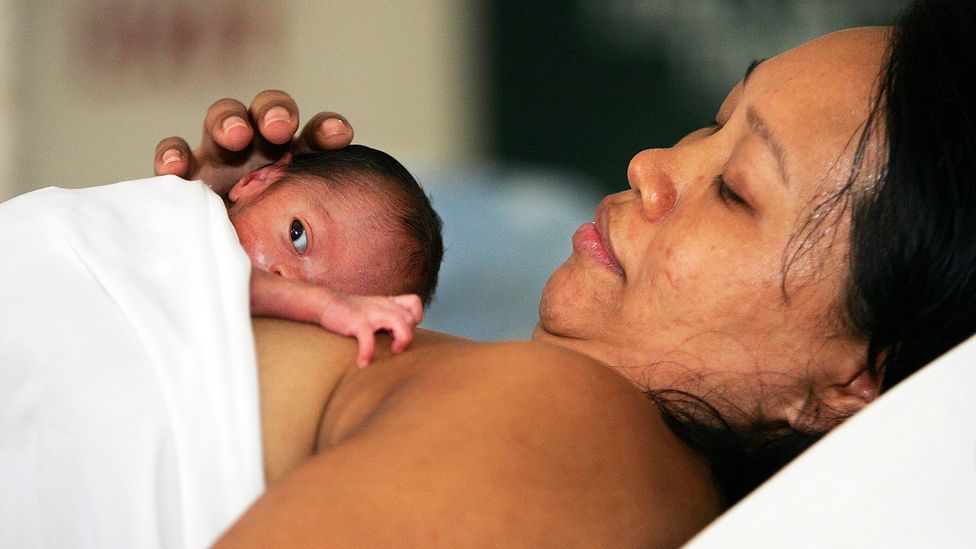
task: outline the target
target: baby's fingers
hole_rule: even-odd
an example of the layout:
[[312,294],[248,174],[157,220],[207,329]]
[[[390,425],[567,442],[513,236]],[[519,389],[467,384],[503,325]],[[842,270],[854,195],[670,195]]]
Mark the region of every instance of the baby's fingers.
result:
[[357,367],[361,368],[365,368],[373,358],[375,351],[375,333],[371,327],[367,326],[358,330],[355,335],[358,343],[357,363]]
[[412,316],[414,325],[419,324],[423,319],[423,307],[422,302],[418,295],[414,294],[405,294],[403,295],[391,296],[391,300],[398,305],[406,310]]
[[414,323],[400,314],[391,313],[385,320],[377,325],[377,329],[383,329],[390,333],[392,338],[391,347],[391,352],[395,354],[402,352],[412,343],[414,335],[413,330]]

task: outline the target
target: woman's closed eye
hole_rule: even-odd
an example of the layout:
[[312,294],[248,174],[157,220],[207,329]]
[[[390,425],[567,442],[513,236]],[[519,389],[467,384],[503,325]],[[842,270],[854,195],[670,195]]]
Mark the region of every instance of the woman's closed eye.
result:
[[740,205],[749,208],[749,204],[730,187],[729,187],[721,174],[715,178],[714,183],[717,193],[722,200],[731,205]]
[[686,135],[677,142],[676,145],[686,144],[692,142],[711,136],[721,129],[720,125],[716,123],[708,124]]
[[302,222],[295,218],[291,223],[289,231],[289,235],[294,248],[299,255],[303,255],[307,249],[308,243],[307,235],[305,227]]

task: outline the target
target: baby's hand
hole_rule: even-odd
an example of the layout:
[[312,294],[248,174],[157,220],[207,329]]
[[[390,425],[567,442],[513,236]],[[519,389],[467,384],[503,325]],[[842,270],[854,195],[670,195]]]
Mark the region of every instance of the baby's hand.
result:
[[302,281],[278,276],[253,267],[250,283],[251,315],[269,316],[318,324],[335,333],[356,338],[359,344],[357,366],[366,367],[375,354],[375,331],[388,331],[393,339],[390,350],[396,354],[406,349],[413,340],[413,328],[423,320],[422,302],[418,296],[413,294],[393,296],[364,296],[352,295]]
[[319,322],[321,326],[337,334],[355,337],[358,343],[357,365],[361,368],[366,367],[373,358],[375,350],[375,333],[380,330],[390,333],[393,340],[390,348],[393,353],[403,352],[413,340],[413,328],[423,320],[423,310],[421,300],[417,295],[409,294],[394,296],[362,296],[337,293],[333,297],[332,303],[324,307]]

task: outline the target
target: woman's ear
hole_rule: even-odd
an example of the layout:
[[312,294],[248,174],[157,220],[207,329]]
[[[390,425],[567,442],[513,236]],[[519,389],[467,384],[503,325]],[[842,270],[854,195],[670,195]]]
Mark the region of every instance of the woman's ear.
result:
[[882,375],[874,369],[865,366],[856,372],[850,379],[824,387],[810,397],[791,423],[793,427],[803,431],[826,431],[839,424],[842,420],[859,411],[879,396],[881,391]]
[[865,367],[855,374],[853,378],[846,382],[828,387],[822,399],[831,408],[851,413],[858,411],[880,395],[882,376],[873,369]]
[[254,171],[250,172],[241,178],[230,190],[228,194],[228,200],[233,203],[243,200],[247,200],[258,195],[263,191],[273,182],[277,180],[285,173],[285,169],[291,160],[291,154],[286,154],[280,159],[274,163]]

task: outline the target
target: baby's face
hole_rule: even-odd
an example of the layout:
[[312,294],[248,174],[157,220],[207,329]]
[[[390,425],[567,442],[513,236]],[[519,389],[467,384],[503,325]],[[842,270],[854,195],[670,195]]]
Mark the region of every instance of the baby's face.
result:
[[228,213],[241,243],[255,267],[289,278],[302,280],[352,294],[367,295],[388,295],[402,293],[402,282],[396,268],[402,257],[401,239],[392,231],[377,230],[376,219],[382,220],[388,211],[382,198],[362,190],[354,190],[345,195],[323,190],[324,198],[317,201],[309,197],[309,191],[301,185],[288,183],[270,189],[263,194],[244,196],[229,206]]

